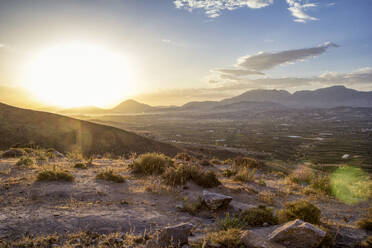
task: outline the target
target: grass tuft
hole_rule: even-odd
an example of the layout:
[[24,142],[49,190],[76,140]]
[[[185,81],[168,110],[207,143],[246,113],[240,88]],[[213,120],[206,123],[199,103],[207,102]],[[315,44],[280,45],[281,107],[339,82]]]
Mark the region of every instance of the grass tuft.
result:
[[163,154],[155,153],[147,153],[139,156],[130,166],[132,173],[138,174],[151,175],[159,175],[163,173],[172,163],[171,159]]
[[125,178],[119,174],[114,172],[112,169],[107,169],[101,172],[96,175],[96,178],[99,179],[107,181],[110,181],[118,183],[123,183],[125,180]]
[[240,229],[232,228],[231,228],[227,230],[223,230],[216,232],[208,233],[207,238],[215,243],[216,243],[222,247],[229,248],[237,248],[244,247],[241,243],[241,236]]
[[265,223],[270,225],[274,225],[278,224],[278,219],[277,217],[273,215],[272,209],[268,208],[264,206],[258,206],[260,207],[248,209],[243,212],[240,217],[248,226],[255,226],[253,227],[259,226],[263,226]]
[[70,173],[66,171],[62,171],[54,169],[47,169],[38,173],[37,177],[37,181],[72,181],[74,180],[74,176]]

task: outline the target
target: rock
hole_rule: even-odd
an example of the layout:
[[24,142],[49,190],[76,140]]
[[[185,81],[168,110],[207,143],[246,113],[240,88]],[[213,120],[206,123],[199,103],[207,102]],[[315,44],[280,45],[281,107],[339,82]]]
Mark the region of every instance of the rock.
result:
[[241,234],[241,242],[248,248],[285,248],[285,247],[281,245],[268,240],[261,236],[249,230],[245,231]]
[[188,243],[188,237],[190,236],[191,230],[194,226],[190,223],[183,223],[178,225],[167,227],[161,230],[158,234],[157,242],[160,247],[167,247],[169,246],[178,247]]
[[239,213],[239,212],[243,212],[248,209],[251,209],[256,207],[255,205],[247,204],[240,202],[236,201],[232,200],[234,201],[231,201],[230,205],[233,209],[233,211]]
[[362,240],[366,239],[368,236],[366,231],[365,230],[357,229],[349,227],[341,226],[333,226],[328,229],[330,234],[334,237],[334,246],[332,247],[339,248],[351,248],[358,247]]
[[296,248],[314,248],[318,246],[322,241],[327,233],[311,224],[298,219],[296,220],[289,222],[274,230],[269,236],[269,240],[283,245],[287,247]]
[[219,209],[220,208],[227,207],[232,200],[232,197],[228,196],[222,194],[214,193],[204,190],[203,193],[203,199],[205,203],[210,209],[215,210]]

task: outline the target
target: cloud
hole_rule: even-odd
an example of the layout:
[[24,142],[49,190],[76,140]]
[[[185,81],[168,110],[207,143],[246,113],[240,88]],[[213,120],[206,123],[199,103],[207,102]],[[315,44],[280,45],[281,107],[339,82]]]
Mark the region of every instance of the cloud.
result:
[[352,85],[372,84],[372,67],[364,67],[366,68],[361,68],[356,70],[349,73],[348,73],[326,72],[320,75],[317,79],[321,81],[322,82],[330,83],[331,82],[337,82],[341,84]]
[[225,75],[241,76],[254,75],[264,75],[264,73],[257,71],[253,70],[239,69],[216,69],[212,71],[218,72]]
[[310,16],[305,12],[307,9],[316,7],[319,5],[312,3],[301,3],[305,1],[301,0],[286,0],[289,6],[288,10],[290,11],[295,18],[295,22],[305,23],[308,21],[313,21],[318,20],[317,18]]
[[174,0],[174,5],[175,3],[176,8],[182,9],[186,9],[190,11],[194,9],[204,9],[206,15],[210,18],[215,18],[221,15],[221,11],[227,10],[231,11],[236,9],[245,7],[254,9],[261,8],[268,6],[273,4],[274,0]]
[[0,48],[6,47],[5,46],[5,45],[0,43]]

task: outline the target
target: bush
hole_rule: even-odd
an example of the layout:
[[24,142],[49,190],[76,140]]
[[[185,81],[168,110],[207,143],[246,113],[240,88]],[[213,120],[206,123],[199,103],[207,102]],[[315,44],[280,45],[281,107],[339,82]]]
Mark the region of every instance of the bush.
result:
[[314,177],[311,182],[311,187],[315,190],[319,192],[322,192],[326,194],[331,194],[331,189],[330,180],[329,176],[324,175],[320,175],[315,177]]
[[259,200],[269,205],[273,205],[274,203],[275,198],[275,194],[269,191],[261,191],[263,192],[259,192],[258,197]]
[[356,224],[357,224],[358,228],[368,230],[372,230],[372,205],[368,210],[366,216],[359,220]]
[[157,175],[162,174],[171,164],[172,166],[172,162],[169,157],[166,156],[162,154],[154,153],[147,153],[139,156],[130,166],[131,169],[133,173],[138,174],[150,175],[157,174]]
[[219,231],[219,232],[208,233],[207,238],[220,245],[225,248],[237,248],[244,247],[241,243],[241,238],[240,229],[232,228],[231,229]]
[[236,171],[242,168],[259,168],[264,166],[264,163],[255,159],[247,157],[239,157],[234,159],[232,165],[232,169],[236,170]]
[[37,181],[72,181],[74,180],[74,176],[70,173],[65,171],[60,171],[55,169],[51,170],[47,169],[48,170],[44,170],[38,173],[37,177]]
[[280,222],[284,223],[285,222],[291,221],[296,219],[300,219],[307,222],[314,224],[320,224],[321,210],[309,202],[305,200],[299,200],[297,201],[290,202],[284,205],[286,206],[278,212]]
[[274,217],[272,210],[264,206],[260,206],[256,208],[247,209],[242,213],[240,218],[243,220],[246,225],[255,227],[258,226],[263,226],[265,222],[266,223],[270,225],[274,225],[278,224],[278,219],[275,215]]
[[220,183],[217,177],[214,172],[210,171],[204,171],[198,167],[194,165],[189,165],[181,164],[174,167],[169,167],[162,175],[163,180],[167,185],[176,186],[183,185],[190,180],[194,181],[198,185],[206,188],[218,186]]
[[241,229],[242,228],[245,226],[245,222],[241,219],[239,215],[234,215],[236,216],[231,217],[229,213],[226,213],[226,216],[222,219],[217,219],[218,226],[222,229],[225,230],[227,230],[231,228]]
[[205,206],[205,205],[201,197],[200,196],[197,200],[192,202],[187,199],[184,200],[184,203],[181,209],[181,211],[189,213],[189,214],[194,216],[200,212]]
[[88,168],[87,164],[80,162],[76,163],[74,166],[74,168],[81,169],[87,169]]
[[291,173],[288,177],[289,180],[294,183],[299,184],[310,184],[314,177],[314,175],[313,171],[310,167],[304,166],[299,166],[298,168]]
[[110,181],[118,183],[123,183],[125,180],[125,178],[119,174],[114,172],[111,168],[110,170],[105,170],[97,174],[96,177],[98,179],[104,180],[106,181]]
[[223,176],[227,177],[231,177],[232,176],[236,174],[231,170],[229,169],[225,169],[223,172]]
[[178,153],[174,158],[178,160],[189,161],[191,161],[191,156],[189,154],[182,152],[183,153]]
[[237,172],[235,176],[234,177],[235,180],[243,182],[249,182],[253,181],[256,173],[256,169],[254,168],[255,169],[244,168],[240,168]]
[[28,157],[22,157],[17,161],[16,165],[19,166],[24,166],[28,167],[33,165],[34,163],[32,159]]

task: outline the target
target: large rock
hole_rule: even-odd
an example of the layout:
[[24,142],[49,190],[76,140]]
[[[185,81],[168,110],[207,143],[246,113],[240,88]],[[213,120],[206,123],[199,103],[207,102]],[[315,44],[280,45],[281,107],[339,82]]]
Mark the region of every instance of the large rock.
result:
[[285,247],[281,245],[268,240],[253,232],[249,230],[242,232],[241,241],[243,245],[247,248],[285,248]]
[[333,226],[328,229],[330,234],[334,237],[334,243],[333,247],[336,248],[351,248],[358,247],[362,240],[366,239],[368,236],[367,232],[365,230],[357,229],[349,227],[341,226]]
[[170,247],[168,246],[177,247],[182,247],[182,245],[187,244],[188,244],[188,238],[190,235],[191,230],[194,226],[190,223],[184,223],[173,226],[170,226],[163,229],[158,233],[157,241],[158,247]]
[[220,208],[227,207],[232,200],[232,197],[228,196],[222,194],[214,193],[204,190],[203,193],[203,200],[208,207],[209,208],[213,210],[216,210]]
[[314,248],[318,246],[322,241],[327,233],[311,224],[298,219],[293,221],[292,221],[285,224],[273,231],[269,236],[269,240],[283,245],[287,247],[296,248]]

